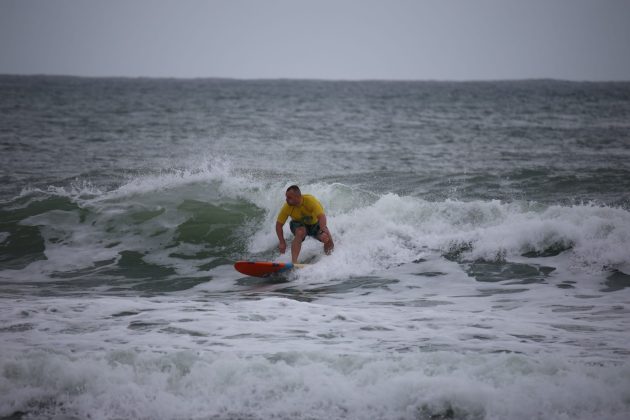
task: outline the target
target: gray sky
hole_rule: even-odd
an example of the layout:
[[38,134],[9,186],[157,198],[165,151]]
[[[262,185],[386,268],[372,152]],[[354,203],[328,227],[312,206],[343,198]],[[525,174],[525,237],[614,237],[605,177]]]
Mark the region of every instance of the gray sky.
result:
[[0,0],[0,74],[61,74],[91,76],[135,76],[265,78],[470,80],[489,79],[551,78],[578,80],[630,80],[630,0],[381,0],[316,0],[207,0],[173,1],[155,0]]

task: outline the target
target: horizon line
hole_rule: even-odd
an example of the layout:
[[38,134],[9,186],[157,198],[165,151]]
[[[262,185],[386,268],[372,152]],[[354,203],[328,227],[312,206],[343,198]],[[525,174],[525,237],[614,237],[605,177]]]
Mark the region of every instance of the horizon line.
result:
[[626,79],[568,79],[548,77],[507,78],[451,79],[425,78],[427,79],[395,78],[390,79],[382,78],[342,78],[276,77],[236,77],[214,76],[127,76],[114,75],[104,76],[49,73],[0,73],[0,77],[35,77],[68,78],[95,79],[136,79],[159,80],[220,80],[243,81],[306,81],[329,82],[437,82],[446,83],[450,82],[457,83],[484,82],[512,82],[535,81],[551,81],[575,83],[626,83],[630,82],[630,78]]

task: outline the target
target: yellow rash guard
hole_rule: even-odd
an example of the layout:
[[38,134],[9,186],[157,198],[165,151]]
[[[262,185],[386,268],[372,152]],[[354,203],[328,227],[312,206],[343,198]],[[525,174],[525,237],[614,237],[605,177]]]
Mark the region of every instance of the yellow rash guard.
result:
[[318,222],[317,216],[324,214],[324,209],[320,202],[313,196],[309,194],[303,194],[301,204],[297,206],[291,206],[285,202],[277,217],[277,222],[281,224],[285,223],[288,217],[295,221],[304,223],[306,225],[313,225]]

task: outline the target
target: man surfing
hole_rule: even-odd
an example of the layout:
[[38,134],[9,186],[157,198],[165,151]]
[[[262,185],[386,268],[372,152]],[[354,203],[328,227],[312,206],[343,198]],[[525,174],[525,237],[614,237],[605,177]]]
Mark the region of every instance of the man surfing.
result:
[[286,191],[286,202],[281,209],[278,215],[276,225],[276,231],[279,241],[279,250],[282,255],[286,250],[286,243],[283,234],[283,227],[288,217],[291,217],[290,229],[294,236],[291,246],[292,263],[297,263],[302,243],[307,236],[311,236],[318,240],[324,244],[324,252],[328,255],[332,252],[334,245],[331,234],[327,227],[327,222],[323,207],[321,204],[313,195],[307,194],[302,195],[298,185],[291,185]]

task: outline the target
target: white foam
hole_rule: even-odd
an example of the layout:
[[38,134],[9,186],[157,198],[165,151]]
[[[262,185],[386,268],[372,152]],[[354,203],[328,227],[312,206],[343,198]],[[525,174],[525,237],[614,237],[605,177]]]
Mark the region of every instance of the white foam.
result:
[[[216,268],[217,280],[187,291],[150,298],[100,297],[82,298],[60,297],[22,298],[0,307],[0,415],[9,415],[17,411],[33,413],[35,417],[150,418],[351,418],[415,418],[434,415],[496,419],[567,418],[585,419],[597,416],[620,420],[629,414],[630,366],[623,351],[628,348],[627,315],[619,305],[625,296],[611,293],[586,301],[549,285],[519,291],[517,295],[482,295],[485,286],[466,278],[456,264],[436,257],[412,266],[421,271],[443,270],[444,276],[415,277],[405,265],[388,270],[395,273],[385,288],[369,288],[369,280],[349,290],[330,294],[314,291],[302,277],[288,285],[298,298],[316,297],[314,302],[287,299],[254,287],[236,287],[230,277]],[[520,287],[502,285],[503,291]]]
[[[568,248],[572,268],[598,272],[605,269],[626,267],[630,262],[630,212],[622,209],[591,205],[541,207],[535,204],[492,201],[461,202],[457,201],[431,202],[416,198],[386,194],[371,204],[341,212],[333,210],[328,222],[337,245],[334,254],[314,270],[303,270],[304,275],[311,275],[328,279],[367,274],[426,256],[433,252],[449,252],[453,247],[461,248],[465,259],[504,260],[520,260],[522,254],[530,251],[543,252],[550,248]],[[266,246],[273,246],[275,239],[268,233],[264,235]],[[329,197],[324,193],[321,201],[326,202]]]
[[347,356],[328,353],[279,353],[270,357],[247,357],[232,353],[180,352],[161,354],[127,351],[74,356],[39,352],[2,356],[0,415],[9,415],[17,411],[48,417],[169,419],[176,418],[253,418],[308,419],[339,418],[355,419],[376,418],[419,418],[437,416],[460,418],[513,419],[544,419],[551,418],[590,419],[595,418],[626,419],[630,411],[627,397],[629,366],[605,367],[579,365],[554,357],[531,358],[515,355],[482,355],[439,352],[401,355]]
[[33,196],[43,196],[45,197],[50,195],[74,198],[77,199],[87,199],[102,195],[105,191],[95,186],[89,179],[78,179],[78,178],[70,182],[68,186],[60,186],[50,185],[45,189],[29,186],[23,188],[18,196],[19,198]]

